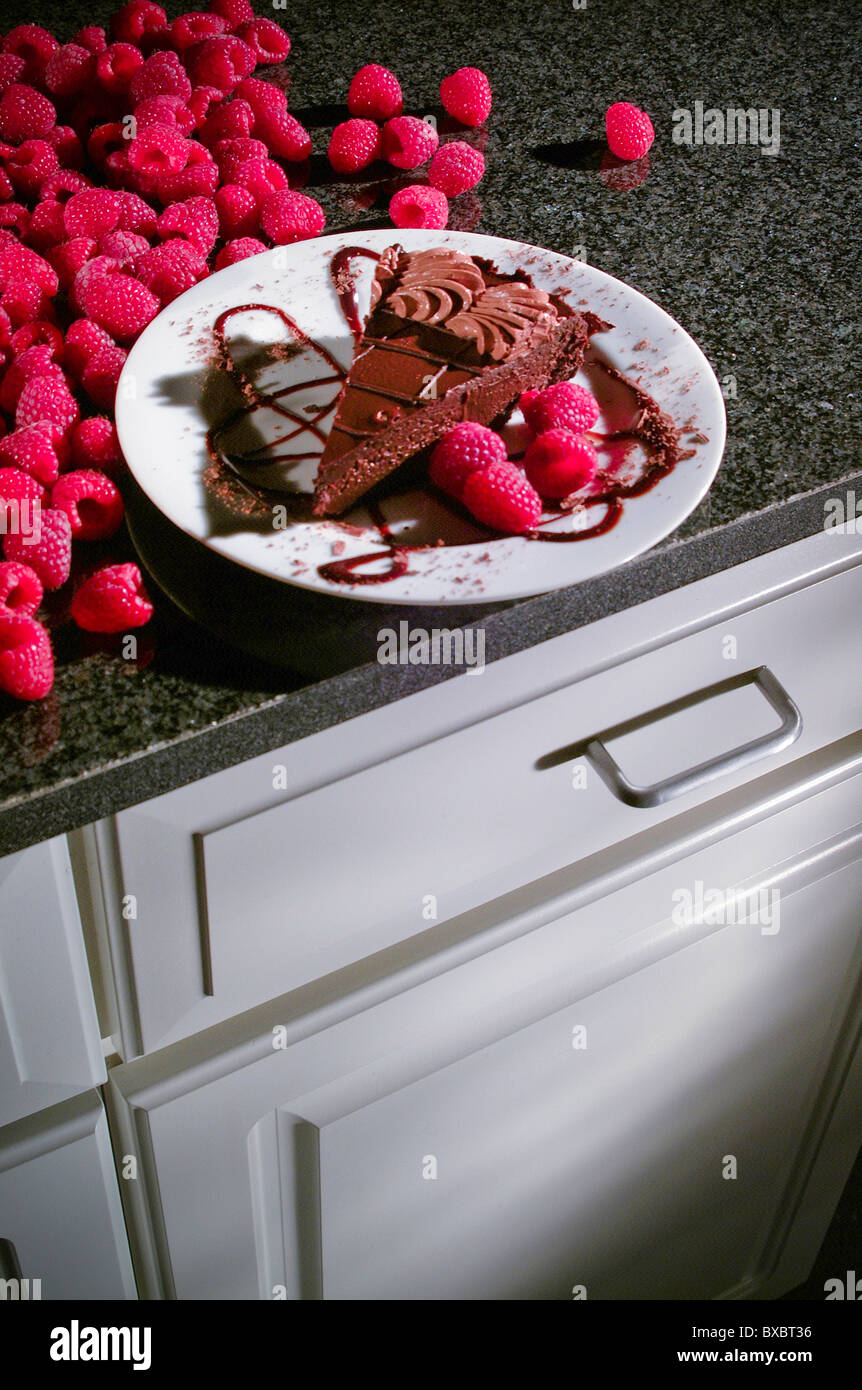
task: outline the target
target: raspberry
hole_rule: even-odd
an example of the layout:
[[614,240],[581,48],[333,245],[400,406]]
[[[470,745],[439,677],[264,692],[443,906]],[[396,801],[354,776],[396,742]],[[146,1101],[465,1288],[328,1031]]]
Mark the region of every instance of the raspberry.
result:
[[29,565],[11,561],[0,562],[0,616],[5,617],[11,614],[31,617],[36,611],[42,601],[43,587],[36,573]]
[[93,188],[74,193],[64,205],[64,223],[69,237],[89,236],[96,240],[116,227],[120,219],[121,203],[119,195],[112,190]]
[[82,318],[73,322],[67,330],[65,340],[66,361],[70,371],[79,379],[89,359],[105,349],[115,348],[116,344],[110,336],[94,322],[88,319]]
[[351,115],[384,121],[401,114],[403,107],[402,91],[398,80],[392,72],[376,64],[368,64],[359,69],[351,81],[348,93],[347,104]]
[[273,65],[281,62],[288,56],[291,46],[290,38],[281,26],[269,19],[254,18],[239,25],[235,31],[237,38],[250,47],[256,58],[257,65]]
[[208,8],[209,13],[218,15],[224,18],[227,28],[232,31],[239,25],[254,19],[254,10],[249,0],[212,0]]
[[127,130],[121,122],[108,122],[96,126],[87,138],[87,152],[91,160],[103,169],[113,167],[110,161],[112,156],[122,151],[126,157],[129,143]]
[[584,437],[564,428],[552,428],[537,436],[528,447],[523,460],[526,476],[542,497],[556,500],[564,498],[577,491],[591,481],[597,469],[597,456],[593,447]]
[[392,198],[389,205],[389,215],[396,227],[442,229],[447,225],[449,210],[448,201],[445,195],[438,190],[425,185],[413,184],[398,191]]
[[282,190],[269,194],[263,201],[260,220],[262,230],[277,245],[289,244],[319,235],[325,227],[325,214],[319,203],[307,195],[289,190]]
[[23,351],[8,368],[0,386],[0,407],[9,414],[14,413],[22,390],[27,381],[36,376],[52,375],[59,380],[63,379],[62,371],[54,360],[50,347],[43,344],[37,344]]
[[122,522],[124,511],[122,498],[115,484],[103,473],[90,470],[76,470],[62,475],[54,486],[52,494],[52,507],[65,512],[69,519],[73,539],[90,541],[103,539],[115,534]]
[[37,319],[46,319],[54,314],[54,309],[50,299],[35,283],[24,281],[10,281],[0,297],[0,305],[7,315],[14,330]]
[[10,202],[0,205],[0,227],[7,228],[13,231],[20,237],[25,237],[29,239],[29,231],[31,224],[31,215],[23,204]]
[[109,256],[116,261],[122,269],[128,270],[137,256],[149,249],[149,243],[145,237],[129,232],[114,230],[101,238],[98,244],[98,250],[100,254]]
[[253,237],[258,229],[258,217],[257,200],[249,189],[228,182],[217,190],[214,199],[219,219],[220,234],[225,241]]
[[469,475],[488,466],[506,462],[506,447],[501,437],[494,431],[480,424],[472,422],[463,422],[449,430],[435,447],[431,456],[429,475],[432,482],[443,491],[460,500],[463,495],[464,485]]
[[84,151],[83,144],[74,130],[71,126],[54,126],[44,137],[46,141],[55,151],[62,170],[80,170],[84,162]]
[[118,229],[137,233],[144,236],[150,236],[155,233],[157,217],[155,212],[146,201],[134,192],[122,191],[117,193],[120,209],[120,216],[117,225]]
[[41,289],[45,294],[52,295],[56,293],[58,286],[58,279],[56,273],[47,261],[30,248],[22,245],[15,236],[4,230],[0,230],[0,289],[13,281],[31,281]]
[[113,633],[144,625],[151,619],[153,608],[142,582],[140,570],[133,563],[105,567],[98,571],[83,583],[75,594],[70,607],[71,615],[78,625],[88,631]]
[[18,699],[28,700],[41,699],[51,691],[54,679],[53,655],[48,634],[42,625],[25,613],[0,614],[0,689]]
[[11,181],[2,166],[0,166],[0,202],[4,202],[14,196],[14,189]]
[[92,79],[94,71],[94,55],[85,48],[73,42],[58,48],[48,62],[44,77],[44,83],[50,93],[58,98],[67,98],[76,96],[85,90]]
[[181,53],[196,43],[210,37],[215,37],[223,33],[227,27],[225,19],[217,14],[207,14],[196,12],[190,12],[174,20],[169,30],[172,41],[177,51]]
[[463,490],[463,503],[478,520],[498,531],[518,534],[531,529],[538,521],[542,512],[541,498],[517,467],[508,462],[499,462],[467,475]]
[[25,62],[23,77],[24,82],[41,84],[44,80],[47,64],[59,47],[59,42],[45,29],[35,24],[22,24],[11,30],[2,42],[3,51],[23,58]]
[[16,145],[28,139],[36,139],[44,137],[56,123],[56,111],[53,105],[46,97],[29,85],[14,83],[0,97],[0,138]]
[[13,431],[0,441],[0,467],[18,469],[42,484],[50,485],[57,479],[59,468],[57,456],[48,426],[35,425]]
[[104,51],[107,46],[107,38],[106,31],[101,26],[86,26],[73,36],[72,42],[86,49],[90,52],[96,54]]
[[14,356],[18,357],[32,346],[41,345],[49,347],[52,361],[59,363],[64,359],[64,343],[62,334],[55,324],[42,321],[32,321],[13,333],[8,343]]
[[213,248],[220,232],[217,208],[212,198],[194,197],[181,202],[174,203],[163,212],[157,223],[157,234],[164,240],[178,235],[187,238],[206,258]]
[[15,411],[15,422],[17,430],[35,424],[52,426],[54,439],[65,437],[80,418],[80,411],[76,402],[64,380],[53,375],[43,375],[30,378],[21,391]]
[[190,48],[185,55],[186,69],[194,85],[206,85],[218,88],[226,93],[232,91],[239,81],[250,74],[256,65],[256,56],[254,50],[238,38],[231,36],[224,36],[204,40]]
[[74,313],[84,315],[84,299],[88,289],[94,280],[120,271],[120,265],[114,258],[106,255],[96,255],[81,268],[68,292],[68,296],[70,308]]
[[267,160],[269,151],[263,141],[246,137],[237,137],[218,141],[214,148],[213,155],[219,168],[220,176],[227,181],[232,181],[237,171],[246,160]]
[[113,96],[123,96],[128,92],[132,77],[143,65],[143,56],[138,48],[128,43],[118,42],[107,47],[105,51],[96,57],[95,67],[96,79],[100,87]]
[[264,141],[273,156],[289,162],[300,162],[310,157],[312,146],[311,137],[299,121],[288,112],[269,111],[257,116],[254,127],[256,136]]
[[194,87],[191,94],[187,100],[186,104],[194,119],[196,128],[201,127],[205,122],[212,107],[222,102],[225,94],[215,87],[198,85]]
[[129,96],[135,105],[148,98],[161,95],[178,95],[186,102],[191,95],[192,84],[177,55],[173,52],[161,51],[152,54],[133,75],[129,87]]
[[449,197],[454,197],[476,186],[483,176],[485,165],[483,154],[463,141],[452,141],[440,147],[433,156],[428,173],[429,184],[441,191]]
[[217,255],[214,269],[219,270],[267,250],[266,245],[254,237],[244,237],[227,242]]
[[[63,204],[75,193],[91,186],[89,179],[80,173],[64,168],[48,178],[40,187],[40,198],[44,201],[56,201]],[[34,218],[37,211],[38,207],[34,212]]]
[[47,508],[39,513],[39,524],[30,535],[14,533],[5,535],[3,548],[6,559],[26,564],[34,570],[46,590],[53,590],[60,587],[69,577],[71,557],[71,525],[68,517],[64,512]]
[[112,16],[111,29],[116,40],[137,44],[147,35],[157,34],[167,29],[167,16],[165,10],[150,0],[131,0]]
[[159,300],[163,307],[174,300],[179,295],[206,276],[207,270],[205,261],[198,249],[189,242],[179,238],[173,238],[159,246],[148,249],[138,256],[134,264],[134,274]]
[[561,382],[539,391],[529,391],[522,394],[519,404],[527,424],[534,434],[540,434],[553,429],[562,428],[578,434],[593,427],[599,416],[599,406],[594,396],[587,390],[570,382]]
[[219,175],[217,165],[213,162],[191,163],[182,171],[165,173],[159,176],[156,187],[158,196],[163,205],[193,197],[201,197],[212,198],[218,185]]
[[214,150],[220,141],[249,138],[254,122],[254,113],[250,103],[241,99],[235,99],[224,105],[220,105],[208,115],[200,132],[200,139],[207,148]]
[[357,118],[353,118],[335,126],[328,146],[328,159],[333,169],[340,173],[352,173],[364,168],[381,155],[381,137],[379,128],[374,121]]
[[618,102],[611,105],[606,112],[606,130],[608,144],[612,153],[620,159],[629,160],[638,160],[650,149],[654,139],[654,127],[648,114],[631,103]]
[[272,111],[276,113],[285,111],[287,107],[286,93],[279,87],[263,79],[252,77],[248,77],[237,83],[234,96],[249,104],[256,118]]
[[132,340],[159,313],[160,302],[147,286],[129,275],[115,273],[102,275],[93,279],[86,285],[81,300],[86,316],[93,319],[120,343]]
[[382,131],[382,146],[384,156],[388,162],[401,169],[413,170],[430,158],[437,148],[438,138],[435,128],[427,122],[411,116],[398,116],[387,122]]
[[195,127],[196,121],[193,114],[178,96],[161,95],[145,99],[136,106],[133,114],[136,122],[136,130],[138,134],[151,126],[171,126],[176,128],[184,135],[189,135]]
[[132,169],[149,179],[155,179],[163,173],[181,171],[187,165],[190,141],[174,126],[156,124],[145,128],[130,142],[128,148],[129,164]]
[[124,349],[116,346],[96,352],[84,366],[81,376],[81,386],[92,402],[100,409],[109,410],[113,409],[117,386],[127,355]]
[[490,84],[486,75],[479,68],[463,67],[443,80],[440,87],[441,101],[446,112],[462,124],[468,126],[479,126],[488,118],[492,104],[492,96]]
[[7,53],[0,53],[0,94],[7,90],[12,84],[20,81],[26,67],[25,60],[17,54]]
[[115,478],[122,470],[124,462],[120,448],[115,427],[111,421],[103,416],[91,416],[81,421],[74,429],[71,442],[72,458],[75,467],[83,469],[94,469]]
[[98,249],[96,241],[88,237],[81,236],[67,240],[59,245],[49,249],[47,253],[51,263],[57,271],[61,288],[67,290],[71,288],[77,275],[84,265],[93,258]]
[[[11,467],[0,467],[0,516],[2,516],[8,503],[17,503],[20,511],[21,502],[38,503],[40,507],[47,505],[49,498],[48,490],[34,477],[17,468]],[[7,519],[6,530],[10,529]]]

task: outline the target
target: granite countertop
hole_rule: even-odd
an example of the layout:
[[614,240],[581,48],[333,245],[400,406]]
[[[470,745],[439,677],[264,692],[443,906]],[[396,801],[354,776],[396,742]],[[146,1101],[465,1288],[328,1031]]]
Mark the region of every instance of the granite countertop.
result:
[[[695,337],[727,388],[728,441],[723,465],[708,497],[671,538],[620,570],[571,589],[482,612],[487,660],[493,660],[816,531],[824,525],[824,498],[862,487],[854,425],[860,338],[856,311],[858,114],[853,17],[838,4],[739,2],[668,7],[659,0],[542,0],[535,4],[367,1],[359,7],[293,0],[272,14],[292,35],[290,106],[312,131],[315,151],[308,188],[325,205],[330,231],[385,223],[385,200],[357,215],[343,183],[328,181],[323,159],[331,127],[348,114],[342,104],[350,75],[364,62],[379,61],[398,72],[409,112],[436,111],[440,77],[465,63],[486,69],[495,93],[486,146],[487,173],[479,189],[458,201],[454,225],[527,241],[583,258],[653,297]],[[124,661],[115,640],[85,638],[53,607],[58,676],[49,698],[29,706],[0,702],[0,853],[20,848],[369,710],[453,674],[452,668],[358,665],[345,639],[341,670],[323,679],[268,666],[215,639],[156,593],[157,617],[141,634],[137,662]],[[673,112],[695,106],[779,109],[781,150],[771,157],[757,145],[676,145]],[[604,109],[621,98],[648,108],[658,132],[645,181],[626,191],[602,175]],[[115,5],[5,0],[2,23],[42,22],[64,40],[84,23],[104,23]],[[364,605],[340,604],[344,633],[363,621]],[[404,610],[374,606],[377,627],[397,623]],[[130,541],[121,539],[110,555],[132,554]]]

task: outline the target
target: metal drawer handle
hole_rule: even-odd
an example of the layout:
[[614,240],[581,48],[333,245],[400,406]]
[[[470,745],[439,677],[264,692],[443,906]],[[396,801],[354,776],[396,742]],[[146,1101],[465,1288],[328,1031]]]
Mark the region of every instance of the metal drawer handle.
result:
[[[590,759],[607,784],[624,803],[637,808],[653,807],[685,794],[722,775],[736,771],[754,760],[787,747],[798,738],[802,730],[801,712],[768,667],[762,666],[683,697],[606,730],[590,739],[583,748],[583,754]],[[692,768],[649,786],[638,786],[630,782],[603,742],[638,730],[683,709],[748,684],[756,684],[774,710],[783,718],[778,729],[753,739],[728,752],[705,761]]]

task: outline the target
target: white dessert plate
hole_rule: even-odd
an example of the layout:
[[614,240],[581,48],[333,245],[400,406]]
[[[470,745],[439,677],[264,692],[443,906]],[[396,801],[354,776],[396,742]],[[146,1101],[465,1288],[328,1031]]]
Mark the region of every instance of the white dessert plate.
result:
[[[680,325],[644,295],[592,266],[519,242],[467,233],[394,230],[353,231],[266,252],[218,272],[180,296],[149,325],[130,352],[118,387],[116,413],[120,442],[134,477],[157,508],[178,528],[233,561],[280,582],[365,602],[447,605],[508,600],[566,587],[623,564],[668,536],[703,499],[719,467],[725,439],[725,411],[720,386],[702,351]],[[595,431],[619,430],[635,399],[597,364],[607,362],[652,395],[679,427],[683,459],[650,490],[626,499],[619,520],[606,532],[568,543],[542,543],[522,537],[491,536],[420,485],[385,496],[380,506],[396,542],[427,547],[408,551],[407,573],[381,583],[340,584],[320,573],[320,567],[379,551],[380,557],[354,572],[373,576],[391,569],[391,553],[369,513],[359,506],[339,520],[290,520],[282,506],[264,526],[228,516],[204,487],[208,431],[224,419],[232,391],[213,351],[213,325],[223,311],[246,305],[271,305],[287,313],[312,342],[323,346],[346,371],[351,361],[354,342],[329,274],[333,252],[350,245],[380,251],[396,241],[409,250],[442,245],[489,259],[504,273],[526,268],[538,287],[565,294],[571,307],[591,310],[614,327],[596,336],[584,367],[575,379],[593,390],[604,407]],[[310,455],[295,464],[261,468],[260,481],[287,476],[289,489],[309,492],[339,387],[313,346],[299,344],[276,314],[253,308],[233,316],[226,331],[233,357],[249,369],[264,364],[254,382],[270,393],[291,386],[290,407],[304,419],[332,402],[331,411],[320,418],[318,434],[306,429],[281,450]],[[285,419],[262,405],[240,427],[253,430],[258,451],[285,434]],[[568,532],[597,525],[606,511],[600,504],[549,522],[549,528]],[[353,263],[360,317],[367,313],[373,262],[359,257]],[[515,452],[524,445],[525,430],[517,412],[507,428]],[[268,345],[300,346],[277,360],[261,352]]]

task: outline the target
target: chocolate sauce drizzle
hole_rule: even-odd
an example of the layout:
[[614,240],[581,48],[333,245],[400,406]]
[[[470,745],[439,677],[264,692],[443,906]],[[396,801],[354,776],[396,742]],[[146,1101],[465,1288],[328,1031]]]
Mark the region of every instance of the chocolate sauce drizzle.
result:
[[[219,363],[237,382],[245,403],[207,433],[207,448],[212,463],[207,484],[212,488],[224,463],[233,473],[228,493],[239,484],[249,496],[244,512],[264,514],[270,507],[260,489],[245,482],[238,470],[318,457],[317,451],[271,454],[269,449],[289,443],[307,430],[323,445],[328,437],[320,423],[337,405],[348,374],[325,347],[308,336],[285,310],[268,304],[248,304],[229,308],[217,318],[213,331]],[[565,500],[548,520],[521,536],[525,540],[559,543],[577,542],[608,533],[620,520],[626,500],[650,491],[675,468],[680,459],[678,435],[672,421],[649,394],[609,363],[596,363],[609,377],[633,391],[639,413],[633,427],[604,435],[591,431],[589,437],[598,448],[617,444],[622,458],[638,444],[646,451],[647,461],[637,477],[626,481],[600,469],[591,487]],[[331,373],[271,392],[261,391],[232,358],[225,329],[235,315],[253,311],[273,313],[281,322],[294,343],[318,353]],[[318,574],[332,583],[366,585],[389,582],[408,573],[410,552],[438,547],[402,543],[393,534],[377,503],[365,504],[384,548],[319,565]],[[262,406],[284,417],[294,428],[278,439],[242,456],[224,454],[218,442],[241,418]],[[352,262],[359,256],[379,261],[379,254],[365,247],[344,247],[333,255],[329,271],[346,322],[357,342],[364,328],[359,316]],[[300,416],[284,400],[298,390],[337,384],[335,395],[308,416]],[[591,526],[562,532],[545,528],[576,511],[591,510],[602,505],[605,513]],[[380,572],[357,572],[388,559],[389,567]],[[506,534],[483,527],[489,540]],[[291,353],[290,344],[272,354],[274,358]]]

